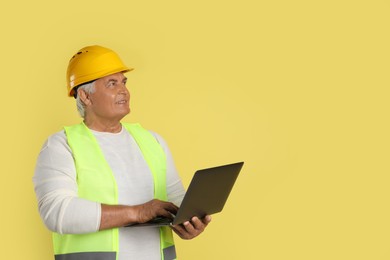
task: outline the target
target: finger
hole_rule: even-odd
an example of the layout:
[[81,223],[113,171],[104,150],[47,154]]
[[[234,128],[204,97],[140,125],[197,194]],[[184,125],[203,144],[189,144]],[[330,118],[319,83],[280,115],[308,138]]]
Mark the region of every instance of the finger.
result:
[[193,217],[191,220],[191,224],[193,225],[194,229],[198,230],[199,231],[203,231],[207,225],[207,224],[202,222],[198,217]]
[[196,229],[195,228],[190,221],[187,221],[183,223],[183,224],[185,231],[186,231],[191,234],[195,234],[196,233]]
[[171,226],[171,227],[176,234],[183,239],[190,239],[189,235],[188,237],[188,232],[184,229],[183,225],[173,225],[175,226]]
[[176,214],[178,209],[178,207],[174,204],[170,202],[161,201],[157,200],[154,201],[157,202],[154,206],[157,212],[158,211],[167,211],[173,213],[171,214]]
[[178,208],[176,205],[170,202],[160,201],[158,201],[158,205],[156,205],[160,208],[162,208],[171,212],[177,212]]
[[178,208],[175,204],[171,203],[169,203],[167,204],[165,209],[174,214],[176,214],[178,210]]
[[186,232],[182,225],[174,225],[170,227],[175,231],[180,234],[186,233]]
[[157,216],[162,216],[168,218],[173,219],[173,216],[171,212],[164,209],[160,209],[157,213]]
[[206,225],[207,225],[211,222],[212,218],[210,215],[206,215],[202,220],[202,222]]

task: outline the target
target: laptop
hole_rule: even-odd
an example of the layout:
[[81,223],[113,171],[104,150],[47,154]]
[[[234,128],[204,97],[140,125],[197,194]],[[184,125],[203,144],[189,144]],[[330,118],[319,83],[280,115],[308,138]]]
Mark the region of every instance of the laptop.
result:
[[127,227],[152,226],[177,225],[189,220],[195,216],[202,218],[205,216],[221,212],[224,206],[236,180],[240,171],[243,166],[244,162],[236,162],[238,163],[229,164],[200,170],[196,171],[186,192],[180,207],[173,219],[164,217],[159,217],[148,222],[144,223],[137,223],[128,225]]

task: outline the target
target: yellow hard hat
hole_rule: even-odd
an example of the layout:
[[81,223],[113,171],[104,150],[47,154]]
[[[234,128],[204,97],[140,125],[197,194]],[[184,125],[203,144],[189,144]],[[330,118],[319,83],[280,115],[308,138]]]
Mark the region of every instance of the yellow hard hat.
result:
[[80,85],[97,79],[106,76],[116,73],[121,72],[127,72],[133,70],[133,68],[129,68],[123,64],[118,55],[113,51],[107,48],[100,46],[97,45],[93,46],[88,46],[83,48],[76,53],[70,60],[68,65],[67,74],[67,82],[68,94],[70,97],[75,96],[75,87]]

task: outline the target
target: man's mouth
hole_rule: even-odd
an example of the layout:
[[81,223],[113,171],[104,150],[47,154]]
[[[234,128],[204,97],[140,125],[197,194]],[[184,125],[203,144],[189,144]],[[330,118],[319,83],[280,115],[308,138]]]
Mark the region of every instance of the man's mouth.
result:
[[117,101],[116,104],[126,104],[127,102],[127,100],[119,100],[121,101]]

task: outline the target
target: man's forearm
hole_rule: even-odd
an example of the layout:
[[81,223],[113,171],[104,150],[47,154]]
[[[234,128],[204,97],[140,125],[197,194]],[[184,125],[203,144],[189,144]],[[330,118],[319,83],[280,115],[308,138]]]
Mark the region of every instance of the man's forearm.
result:
[[136,206],[115,205],[111,205],[101,204],[101,218],[99,230],[109,229],[110,228],[122,227],[128,224],[137,222],[137,213]]

